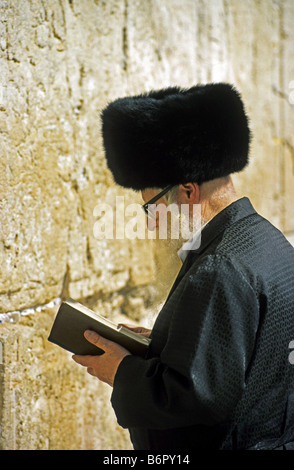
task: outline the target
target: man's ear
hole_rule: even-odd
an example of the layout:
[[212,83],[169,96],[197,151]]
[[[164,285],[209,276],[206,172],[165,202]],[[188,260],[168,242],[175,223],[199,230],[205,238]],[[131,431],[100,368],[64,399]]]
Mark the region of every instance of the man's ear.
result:
[[199,202],[199,198],[200,194],[199,187],[197,183],[187,183],[180,186],[182,198],[182,200],[186,200],[186,203],[191,204],[198,204]]

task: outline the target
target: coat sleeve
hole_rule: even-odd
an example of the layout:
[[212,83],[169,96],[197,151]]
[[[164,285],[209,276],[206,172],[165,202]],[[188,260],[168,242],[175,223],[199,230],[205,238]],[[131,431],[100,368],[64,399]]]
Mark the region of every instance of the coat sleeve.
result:
[[[167,340],[159,357],[144,359],[133,356],[126,356],[119,366],[115,379],[111,400],[119,424],[123,427],[141,427],[157,429],[165,429],[200,424],[213,425],[228,420],[240,398],[245,385],[246,371],[253,353],[259,319],[258,298],[246,275],[230,260],[225,257],[215,255],[207,257],[207,260],[185,277],[183,289],[174,306],[172,314],[166,321],[168,331]],[[158,315],[164,315],[164,310]]]

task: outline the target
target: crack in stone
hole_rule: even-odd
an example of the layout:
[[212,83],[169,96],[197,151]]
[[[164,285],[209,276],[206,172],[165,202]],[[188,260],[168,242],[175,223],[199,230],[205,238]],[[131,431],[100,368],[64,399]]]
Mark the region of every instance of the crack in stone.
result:
[[34,314],[39,313],[46,309],[53,308],[60,304],[62,300],[60,297],[54,299],[48,303],[41,305],[25,308],[27,309],[13,311],[4,313],[0,313],[0,324],[3,323],[17,323],[23,315],[24,316],[30,315]]

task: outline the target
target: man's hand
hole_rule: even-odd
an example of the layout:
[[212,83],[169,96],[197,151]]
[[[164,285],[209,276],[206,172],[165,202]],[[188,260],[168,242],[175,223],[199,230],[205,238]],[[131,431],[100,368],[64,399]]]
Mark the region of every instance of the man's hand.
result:
[[87,372],[113,387],[114,378],[119,365],[123,358],[131,354],[126,349],[114,342],[108,340],[93,331],[88,330],[83,334],[87,340],[104,351],[104,354],[95,356],[91,355],[73,355],[72,357],[75,362],[87,368]]
[[120,325],[121,325],[143,336],[149,338],[151,333],[151,329],[148,329],[144,327],[138,326],[129,325],[129,324],[120,323]]

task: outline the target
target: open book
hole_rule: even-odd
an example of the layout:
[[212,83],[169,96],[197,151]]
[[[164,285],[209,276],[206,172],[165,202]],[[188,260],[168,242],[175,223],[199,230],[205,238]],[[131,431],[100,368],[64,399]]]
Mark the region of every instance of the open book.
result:
[[103,354],[102,350],[85,339],[84,333],[87,329],[95,331],[103,337],[119,344],[135,355],[141,356],[145,356],[146,352],[151,340],[137,333],[136,333],[121,325],[117,325],[95,312],[74,300],[69,297],[66,301],[62,302],[56,315],[48,340],[53,343],[75,354],[84,355],[98,355]]

